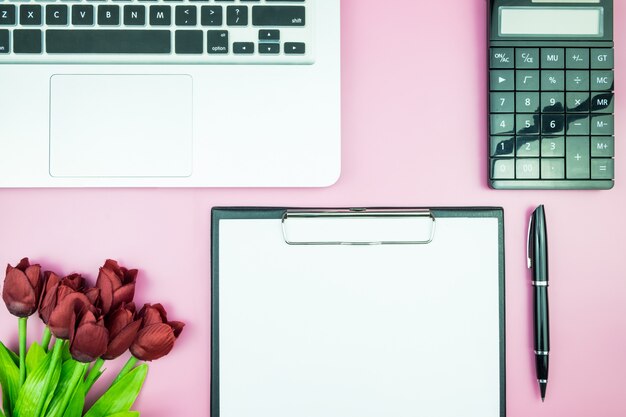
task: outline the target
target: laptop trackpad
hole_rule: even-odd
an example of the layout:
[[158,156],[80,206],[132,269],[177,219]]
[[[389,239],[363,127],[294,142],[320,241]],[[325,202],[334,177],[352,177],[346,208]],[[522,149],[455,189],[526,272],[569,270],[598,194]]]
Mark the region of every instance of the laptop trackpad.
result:
[[51,80],[50,123],[50,174],[55,177],[184,177],[192,174],[192,77],[185,75],[54,75]]

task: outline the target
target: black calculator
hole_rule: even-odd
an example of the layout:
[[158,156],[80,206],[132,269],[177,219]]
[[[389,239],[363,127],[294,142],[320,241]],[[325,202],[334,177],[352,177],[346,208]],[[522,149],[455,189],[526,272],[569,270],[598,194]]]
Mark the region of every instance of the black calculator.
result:
[[611,189],[614,185],[614,75],[613,0],[489,0],[489,178],[491,187],[497,189]]

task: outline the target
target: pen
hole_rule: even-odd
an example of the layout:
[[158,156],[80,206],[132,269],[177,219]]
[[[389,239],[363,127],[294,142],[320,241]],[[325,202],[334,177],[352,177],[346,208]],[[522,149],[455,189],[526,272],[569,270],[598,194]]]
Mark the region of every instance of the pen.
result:
[[530,218],[528,238],[528,266],[532,271],[534,294],[534,349],[537,378],[543,402],[545,399],[548,380],[549,350],[550,350],[549,329],[548,284],[548,259],[546,222],[544,205],[540,205],[534,212]]

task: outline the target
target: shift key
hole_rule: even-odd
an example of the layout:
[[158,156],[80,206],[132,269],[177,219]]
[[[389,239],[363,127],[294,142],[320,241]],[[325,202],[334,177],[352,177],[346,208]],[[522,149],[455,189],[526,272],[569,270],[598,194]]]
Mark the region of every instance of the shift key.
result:
[[274,27],[279,26],[305,26],[306,21],[305,14],[305,6],[253,6],[252,15],[252,21],[254,26],[270,26]]

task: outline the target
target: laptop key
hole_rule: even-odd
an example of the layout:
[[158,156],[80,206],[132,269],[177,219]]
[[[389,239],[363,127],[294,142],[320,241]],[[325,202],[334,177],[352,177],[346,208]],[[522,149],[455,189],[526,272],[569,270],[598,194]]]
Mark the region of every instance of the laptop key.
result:
[[253,26],[304,26],[306,22],[305,15],[305,6],[253,6],[252,16],[253,14]]
[[197,21],[196,12],[197,8],[194,6],[176,6],[175,13],[175,24],[178,26],[196,26]]
[[233,47],[233,52],[236,54],[253,54],[255,50],[255,44],[252,42],[234,42]]
[[13,31],[13,49],[16,54],[27,53],[42,53],[42,34],[40,29],[17,29]]
[[16,12],[15,5],[4,5],[0,4],[0,26],[7,25],[15,25],[16,21],[16,17],[15,16]]
[[203,51],[203,30],[177,30],[175,33],[175,52],[178,54],[201,54]]
[[208,30],[207,33],[207,52],[210,54],[227,54],[229,51],[229,42],[228,31],[222,30]]
[[305,43],[299,42],[289,42],[285,43],[284,48],[285,54],[305,54],[306,50]]
[[46,33],[46,52],[50,54],[60,53],[65,54],[81,54],[98,53],[121,54],[169,54],[171,51],[170,30],[164,30],[64,30],[48,29]]
[[10,32],[6,29],[0,29],[0,54],[6,54],[10,52],[9,33]]
[[90,26],[94,24],[94,15],[93,6],[89,5],[73,5],[72,8],[72,24],[76,26]]
[[32,25],[37,26],[42,24],[41,11],[41,5],[22,5],[20,8],[20,25]]
[[221,26],[223,21],[223,14],[221,6],[201,6],[201,26]]
[[124,24],[130,26],[141,26],[145,25],[145,9],[143,5],[139,6],[132,5],[134,6],[127,5],[129,6],[124,6]]
[[64,5],[48,5],[46,8],[46,23],[49,25],[59,25],[64,26],[68,24],[68,6]]
[[248,26],[248,8],[245,6],[228,6],[227,11],[227,26]]
[[263,43],[259,44],[259,53],[262,54],[278,54],[280,51],[280,44],[278,43]]
[[98,6],[98,24],[105,26],[116,26],[120,24],[120,17],[119,6],[115,5],[116,6]]
[[171,8],[168,6],[150,6],[150,25],[155,26],[169,26],[171,23]]

